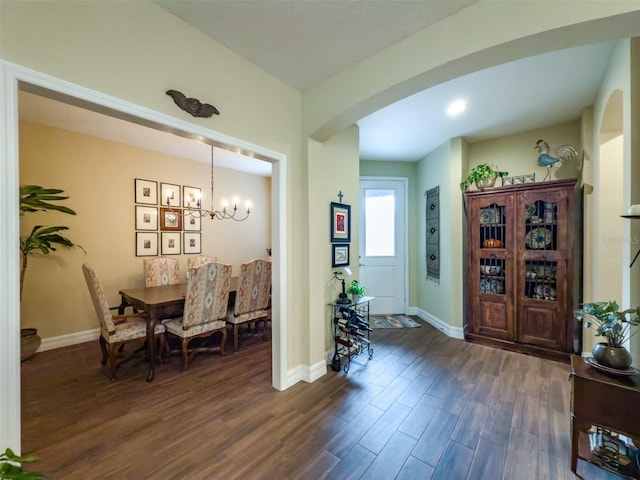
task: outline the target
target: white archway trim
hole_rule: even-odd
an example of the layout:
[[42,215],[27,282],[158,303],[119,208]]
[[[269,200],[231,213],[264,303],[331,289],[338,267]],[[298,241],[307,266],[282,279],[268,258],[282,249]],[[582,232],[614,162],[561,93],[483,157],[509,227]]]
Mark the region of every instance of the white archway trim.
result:
[[0,445],[20,452],[20,371],[19,350],[20,312],[18,284],[20,259],[19,254],[19,189],[18,86],[21,82],[117,111],[133,117],[234,148],[249,151],[273,164],[272,183],[272,219],[273,273],[272,386],[280,391],[291,385],[287,380],[287,343],[286,338],[287,308],[285,288],[286,282],[286,185],[287,155],[161,113],[12,63],[0,60],[0,211],[4,212],[0,240],[0,338],[5,339],[0,350],[0,381],[4,388],[0,390]]

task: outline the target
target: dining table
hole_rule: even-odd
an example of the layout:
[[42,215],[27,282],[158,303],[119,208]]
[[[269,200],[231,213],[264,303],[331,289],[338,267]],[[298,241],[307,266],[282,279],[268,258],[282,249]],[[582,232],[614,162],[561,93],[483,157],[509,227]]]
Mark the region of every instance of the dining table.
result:
[[[155,325],[163,319],[179,316],[183,314],[187,283],[182,283],[158,286],[123,289],[119,291],[122,301],[120,306],[122,310],[126,305],[146,313],[147,340],[149,352],[149,369],[147,377],[148,383],[154,380],[156,348],[154,338]],[[233,307],[239,277],[232,277],[230,282],[229,305]]]

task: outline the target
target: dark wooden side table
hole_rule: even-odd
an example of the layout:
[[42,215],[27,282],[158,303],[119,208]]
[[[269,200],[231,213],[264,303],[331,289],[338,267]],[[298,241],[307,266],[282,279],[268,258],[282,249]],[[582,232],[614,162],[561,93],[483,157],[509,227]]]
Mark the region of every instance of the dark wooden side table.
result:
[[626,376],[614,376],[601,373],[586,364],[581,356],[571,355],[571,471],[576,473],[578,457],[582,459],[618,474],[626,478],[640,478],[634,458],[629,468],[619,469],[603,462],[591,453],[587,431],[593,426],[601,427],[632,438],[636,446],[640,446],[640,375]]

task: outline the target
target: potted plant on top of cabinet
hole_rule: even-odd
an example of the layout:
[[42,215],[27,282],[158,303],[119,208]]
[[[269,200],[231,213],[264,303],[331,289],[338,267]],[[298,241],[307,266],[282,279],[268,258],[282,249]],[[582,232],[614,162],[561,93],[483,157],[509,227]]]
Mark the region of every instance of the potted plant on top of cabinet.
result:
[[481,190],[494,186],[495,182],[498,177],[503,177],[508,175],[508,172],[498,170],[497,166],[491,166],[485,163],[476,166],[471,169],[466,179],[460,183],[460,189],[465,192],[470,184],[475,183],[477,188]]

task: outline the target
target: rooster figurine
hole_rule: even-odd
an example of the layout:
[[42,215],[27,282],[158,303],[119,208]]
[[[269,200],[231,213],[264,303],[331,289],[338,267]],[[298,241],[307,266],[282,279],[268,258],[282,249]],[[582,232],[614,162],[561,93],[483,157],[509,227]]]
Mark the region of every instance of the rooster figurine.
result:
[[570,145],[562,145],[555,150],[555,157],[549,155],[549,150],[550,148],[548,143],[542,139],[541,139],[536,142],[535,148],[539,153],[537,162],[539,166],[543,166],[547,168],[547,173],[543,181],[547,180],[551,175],[551,169],[554,165],[558,165],[565,161],[572,161],[578,156],[576,149]]

